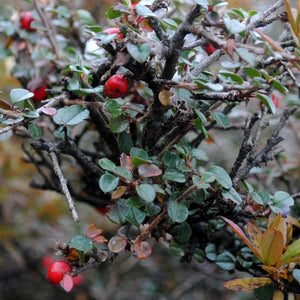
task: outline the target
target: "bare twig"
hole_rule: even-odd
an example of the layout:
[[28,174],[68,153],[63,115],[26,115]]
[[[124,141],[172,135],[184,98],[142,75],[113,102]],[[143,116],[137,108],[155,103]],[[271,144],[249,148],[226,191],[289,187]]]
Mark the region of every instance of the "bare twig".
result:
[[53,150],[51,151],[50,149],[49,154],[53,163],[54,171],[58,178],[60,182],[62,191],[64,194],[68,202],[69,207],[71,211],[73,219],[75,222],[79,222],[79,217],[75,207],[75,205],[72,198],[69,190],[67,185],[67,181],[64,176],[59,165],[58,159],[56,154]]

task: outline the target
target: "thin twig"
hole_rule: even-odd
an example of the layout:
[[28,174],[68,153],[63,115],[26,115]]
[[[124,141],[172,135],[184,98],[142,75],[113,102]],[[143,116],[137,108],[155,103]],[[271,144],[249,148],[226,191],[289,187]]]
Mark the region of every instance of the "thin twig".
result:
[[79,222],[79,217],[75,207],[75,205],[72,198],[69,190],[67,186],[67,181],[64,176],[59,165],[58,159],[56,154],[53,150],[51,151],[50,149],[49,154],[53,163],[54,171],[58,178],[60,182],[62,191],[64,194],[68,202],[69,207],[71,211],[73,219],[75,222]]

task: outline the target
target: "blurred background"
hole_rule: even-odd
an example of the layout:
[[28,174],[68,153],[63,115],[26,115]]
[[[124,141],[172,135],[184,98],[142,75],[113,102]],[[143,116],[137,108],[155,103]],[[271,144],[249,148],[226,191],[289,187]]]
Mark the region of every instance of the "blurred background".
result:
[[[81,220],[78,225],[73,222],[65,199],[57,193],[33,190],[29,188],[29,183],[36,170],[22,159],[21,142],[18,138],[14,137],[4,143],[0,143],[0,300],[12,299],[27,300],[74,299],[78,300],[95,299],[155,299],[159,300],[168,299],[217,299],[222,297],[222,300],[239,299],[254,299],[252,292],[246,293],[236,293],[227,291],[223,287],[224,282],[231,279],[231,275],[218,271],[214,265],[194,263],[188,264],[180,263],[179,258],[171,255],[166,245],[162,243],[154,246],[152,255],[147,260],[138,260],[125,253],[119,256],[117,260],[111,265],[104,265],[95,270],[91,270],[82,274],[83,279],[81,284],[77,286],[69,293],[64,292],[60,286],[51,285],[45,278],[47,271],[47,258],[62,259],[55,255],[56,240],[67,242],[74,236],[78,234],[84,234],[88,224],[95,223],[104,230],[105,237],[109,238],[117,228],[103,216],[89,206],[79,203],[77,205]],[[0,89],[3,93],[0,98],[8,101],[10,89],[20,87],[19,82],[10,76],[10,71],[15,62],[10,57],[4,60],[0,58]],[[95,19],[100,21],[109,6],[113,5],[115,1],[79,0],[73,0],[72,5],[86,9],[92,13]],[[263,10],[275,1],[236,0],[228,1],[232,7],[241,7],[245,9]],[[213,145],[205,144],[211,155],[211,159],[219,159],[218,153],[224,146],[237,149],[241,136],[235,136],[230,146],[217,143]],[[1,0],[0,9],[1,15],[6,5],[17,7],[22,11],[31,8],[30,4],[20,0]],[[286,149],[293,153],[297,144],[291,144],[293,149]],[[212,132],[218,142],[218,135],[223,133]],[[230,158],[223,164],[230,163]],[[233,274],[236,279],[239,274]],[[6,41],[0,40],[1,45]],[[293,136],[290,130],[289,137]]]

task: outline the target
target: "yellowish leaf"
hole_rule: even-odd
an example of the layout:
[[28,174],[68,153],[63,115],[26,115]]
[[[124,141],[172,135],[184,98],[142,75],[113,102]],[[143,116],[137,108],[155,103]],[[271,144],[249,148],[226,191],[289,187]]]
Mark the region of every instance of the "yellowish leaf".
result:
[[127,189],[126,186],[119,186],[116,191],[113,192],[111,196],[112,201],[113,200],[116,200],[122,197],[126,190]]
[[262,238],[261,247],[263,260],[262,262],[266,265],[271,266],[276,264],[280,258],[282,254],[284,246],[284,239],[282,233],[273,227],[270,227],[263,233]]
[[292,11],[292,7],[291,7],[289,2],[288,0],[284,0],[286,8],[289,21],[291,25],[293,31],[296,36],[298,37],[297,25],[296,24],[294,16]]
[[260,254],[262,253],[261,250],[261,243],[262,233],[260,229],[257,225],[250,222],[248,222],[247,225],[247,231],[249,238],[250,242],[253,244]]
[[274,279],[274,277],[277,278],[282,277],[282,278],[286,279],[288,278],[287,275],[287,269],[285,269],[281,270],[276,268],[272,266],[262,266],[263,269],[273,276]]
[[238,279],[229,281],[224,284],[224,286],[228,289],[238,291],[244,291],[256,289],[265,285],[268,284],[272,283],[272,280],[269,278],[246,278],[242,279]]
[[262,30],[255,28],[257,29],[253,29],[259,34],[260,34],[263,39],[273,47],[276,51],[280,52],[284,52],[284,49],[276,42],[271,38],[263,33]]
[[166,106],[170,106],[171,105],[171,101],[170,99],[174,94],[174,93],[167,90],[164,90],[159,93],[159,99],[162,105]]
[[236,233],[237,233],[239,237],[243,240],[256,256],[262,261],[262,255],[260,251],[251,243],[241,228],[236,224],[230,220],[225,217],[223,217],[221,216],[220,218],[227,223],[232,230]]

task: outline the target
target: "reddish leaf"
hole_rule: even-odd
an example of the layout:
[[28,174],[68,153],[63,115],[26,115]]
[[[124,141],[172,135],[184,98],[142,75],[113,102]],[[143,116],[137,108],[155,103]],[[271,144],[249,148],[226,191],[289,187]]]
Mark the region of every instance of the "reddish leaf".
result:
[[133,163],[132,158],[124,153],[122,153],[120,159],[120,166],[125,168],[131,171],[133,170]]
[[280,258],[282,254],[284,246],[284,239],[282,233],[274,228],[275,227],[270,227],[263,233],[262,238],[261,248],[262,252],[262,258],[263,258],[262,262],[266,265],[271,266],[276,264]]
[[41,110],[41,112],[47,115],[48,115],[52,116],[57,114],[57,109],[53,107],[42,107]]
[[233,55],[235,43],[234,39],[228,39],[226,42],[226,47],[227,53],[231,56]]
[[251,290],[264,286],[264,285],[272,283],[272,280],[269,278],[247,278],[243,279],[238,279],[229,281],[224,284],[224,286],[228,289],[238,291],[244,291]]
[[66,292],[70,292],[72,289],[74,284],[73,283],[73,279],[71,275],[66,273],[64,276],[64,277],[60,284],[61,284],[62,288],[63,287]]
[[145,241],[141,241],[143,242],[138,242],[132,245],[131,252],[139,259],[144,259],[148,258],[151,254],[152,253],[152,249],[151,244]]
[[127,244],[127,240],[124,238],[120,236],[116,235],[109,240],[108,247],[109,250],[114,253],[118,253],[122,251],[126,246]]
[[0,107],[1,109],[10,110],[11,109],[11,105],[5,101],[0,99]]
[[162,174],[162,172],[156,165],[152,164],[143,164],[139,166],[138,171],[140,176],[145,178],[148,177],[154,177],[158,176]]
[[99,235],[103,232],[103,230],[99,228],[97,228],[95,224],[90,224],[87,229],[86,232],[86,236],[89,238],[94,238]]
[[125,186],[119,186],[116,191],[113,192],[111,196],[112,201],[113,200],[116,200],[122,197],[125,192],[127,189],[127,187]]
[[101,235],[97,235],[99,236],[95,237],[94,242],[103,243],[107,241],[107,239],[105,239],[105,237]]
[[260,254],[261,256],[261,243],[262,233],[260,229],[257,225],[250,222],[248,222],[247,225],[247,231],[249,238],[250,241],[258,251]]
[[220,218],[228,224],[233,231],[239,235],[239,236],[247,245],[257,257],[261,260],[262,260],[262,258],[261,254],[257,248],[250,242],[241,228],[236,224],[230,220],[226,218],[221,216]]

